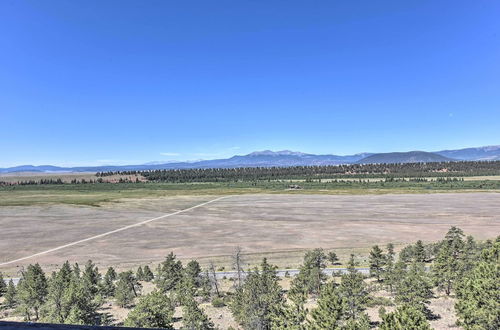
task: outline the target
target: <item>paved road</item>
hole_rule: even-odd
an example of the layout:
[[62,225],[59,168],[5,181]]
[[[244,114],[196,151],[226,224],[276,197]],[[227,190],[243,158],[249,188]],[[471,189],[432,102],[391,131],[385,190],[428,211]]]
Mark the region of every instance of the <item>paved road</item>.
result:
[[[277,276],[281,277],[285,277],[288,272],[289,277],[290,276],[295,276],[299,273],[299,269],[285,269],[283,270],[277,270]],[[347,272],[347,268],[327,268],[323,270],[324,274],[331,276],[334,272],[342,274]],[[216,272],[216,277],[220,279],[225,278],[223,277],[230,278],[234,278],[237,276],[237,272],[233,271],[229,271],[227,272]],[[355,268],[361,273],[367,275],[369,274],[369,268]]]

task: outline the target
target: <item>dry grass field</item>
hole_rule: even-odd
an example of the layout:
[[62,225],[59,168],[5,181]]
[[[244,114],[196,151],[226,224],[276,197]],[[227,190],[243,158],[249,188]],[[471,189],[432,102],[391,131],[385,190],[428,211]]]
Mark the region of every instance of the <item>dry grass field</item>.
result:
[[[247,255],[247,262],[251,264],[264,255],[281,267],[292,267],[299,264],[304,250],[316,247],[339,250],[341,256],[365,251],[375,243],[384,245],[390,242],[401,244],[418,240],[433,241],[441,239],[450,226],[458,226],[478,239],[493,238],[500,233],[500,193],[444,193],[438,194],[334,195],[307,195],[265,194],[230,196],[198,208],[43,255],[0,267],[3,272],[14,276],[21,265],[38,262],[49,269],[67,260],[81,262],[92,259],[101,267],[112,265],[120,269],[136,267],[140,264],[160,262],[172,250],[182,259],[196,258],[203,262],[212,259],[223,266],[236,246],[241,246]],[[0,207],[0,263],[27,256],[62,245],[199,204],[218,196],[178,196],[152,199],[129,199],[120,203],[111,203],[96,207],[49,204],[36,206],[12,206]]]

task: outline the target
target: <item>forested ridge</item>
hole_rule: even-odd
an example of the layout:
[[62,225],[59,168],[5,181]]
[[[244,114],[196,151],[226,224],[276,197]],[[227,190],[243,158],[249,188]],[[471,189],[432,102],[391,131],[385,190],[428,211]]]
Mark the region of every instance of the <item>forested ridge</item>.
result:
[[[184,266],[172,252],[153,270],[148,266],[118,273],[110,266],[103,275],[90,259],[83,267],[65,262],[59,270],[47,275],[38,264],[30,265],[21,272],[21,280],[16,287],[11,280],[7,285],[0,276],[0,295],[2,312],[21,316],[27,321],[57,323],[101,325],[117,323],[102,306],[110,301],[130,310],[122,325],[136,327],[155,327],[173,329],[175,321],[180,329],[216,329],[214,324],[203,307],[210,303],[214,309],[228,308],[236,322],[244,329],[384,329],[388,330],[419,329],[431,329],[430,321],[441,318],[430,307],[430,300],[439,295],[455,299],[455,308],[446,312],[456,313],[458,326],[468,329],[500,329],[500,239],[478,242],[471,236],[466,237],[461,229],[452,227],[440,242],[424,244],[421,240],[405,247],[397,254],[391,242],[384,247],[373,246],[368,256],[370,276],[366,277],[357,270],[354,255],[346,262],[347,272],[327,277],[323,270],[329,265],[340,265],[334,250],[328,252],[319,248],[306,252],[299,273],[292,278],[289,289],[284,290],[276,273],[276,268],[264,258],[259,267],[245,269],[241,249],[237,249],[233,257],[233,268],[236,272],[231,289],[223,289],[216,274],[216,266],[211,262],[204,270],[195,259]],[[370,318],[366,310],[371,307],[378,307],[379,317],[377,321]],[[145,282],[155,283],[151,293],[141,293]],[[181,311],[182,317],[173,317],[176,308]],[[376,294],[380,291],[388,292],[388,298]]]

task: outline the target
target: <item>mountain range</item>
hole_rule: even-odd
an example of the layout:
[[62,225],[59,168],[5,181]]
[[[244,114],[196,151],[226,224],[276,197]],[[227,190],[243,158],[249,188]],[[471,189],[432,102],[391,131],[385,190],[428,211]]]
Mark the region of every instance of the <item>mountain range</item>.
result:
[[275,152],[268,150],[255,152],[245,155],[238,155],[225,159],[203,160],[192,162],[151,162],[146,164],[136,165],[102,166],[62,167],[47,165],[36,166],[30,165],[25,165],[0,169],[0,173],[25,172],[93,172],[139,170],[172,169],[207,168],[263,167],[280,166],[301,166],[353,164],[384,163],[442,162],[466,160],[487,161],[500,160],[500,145],[452,150],[446,150],[434,152],[417,151],[382,153],[363,153],[342,156],[336,155],[318,155],[284,150]]

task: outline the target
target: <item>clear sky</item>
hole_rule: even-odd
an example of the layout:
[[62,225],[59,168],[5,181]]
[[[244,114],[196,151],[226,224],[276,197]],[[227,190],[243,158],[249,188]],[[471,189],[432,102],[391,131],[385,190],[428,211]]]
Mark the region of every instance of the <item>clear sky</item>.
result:
[[0,167],[24,164],[87,165],[141,163],[152,161],[211,159],[266,149],[278,150],[285,149],[314,153],[348,154],[368,151],[373,152],[441,149],[500,144],[500,2],[495,0],[442,0],[246,1],[173,1],[48,0],[42,1],[2,0],[0,6]]

